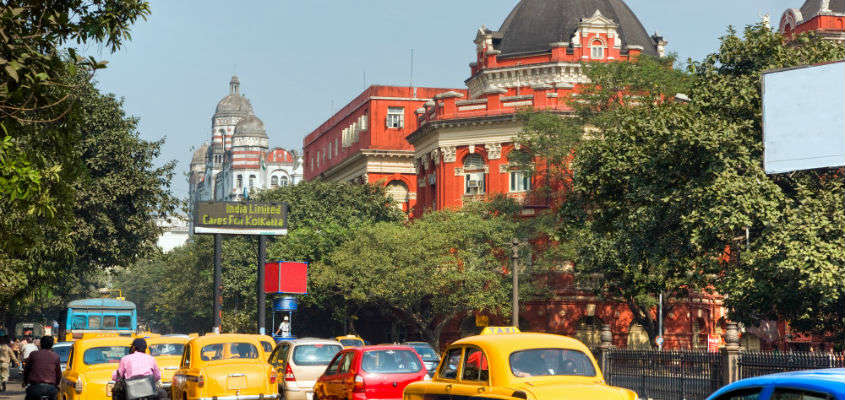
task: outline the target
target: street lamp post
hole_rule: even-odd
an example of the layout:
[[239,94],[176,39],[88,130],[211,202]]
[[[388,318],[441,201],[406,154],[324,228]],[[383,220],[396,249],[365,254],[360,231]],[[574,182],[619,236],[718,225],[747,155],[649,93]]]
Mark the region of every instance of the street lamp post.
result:
[[512,318],[512,325],[517,328],[519,328],[519,291],[518,268],[518,249],[519,241],[515,237],[512,241],[512,254],[511,258],[512,266],[512,276],[513,282],[512,303],[513,311]]

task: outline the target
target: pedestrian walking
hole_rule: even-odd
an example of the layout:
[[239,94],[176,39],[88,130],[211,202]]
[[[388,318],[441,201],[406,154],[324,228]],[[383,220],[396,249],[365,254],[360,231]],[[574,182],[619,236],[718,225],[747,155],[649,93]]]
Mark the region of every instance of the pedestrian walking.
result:
[[45,336],[41,341],[42,349],[31,352],[24,364],[23,382],[26,387],[26,400],[40,400],[44,398],[51,400],[57,400],[58,386],[62,378],[62,374],[59,355],[52,351],[53,343],[53,338],[50,336]]
[[25,337],[23,343],[21,350],[21,355],[20,360],[27,360],[31,354],[39,349],[37,345],[34,342],[33,338],[29,337]]
[[21,355],[22,346],[20,338],[16,337],[11,345],[12,350],[14,351],[15,355],[18,360],[22,360],[22,353]]
[[0,392],[5,392],[10,375],[10,369],[13,362],[20,365],[20,362],[16,356],[10,345],[10,340],[8,336],[2,336],[0,339]]

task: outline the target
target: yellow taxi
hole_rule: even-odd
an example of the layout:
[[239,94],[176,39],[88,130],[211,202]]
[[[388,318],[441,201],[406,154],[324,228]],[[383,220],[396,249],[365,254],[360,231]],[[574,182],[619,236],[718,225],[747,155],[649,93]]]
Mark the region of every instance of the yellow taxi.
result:
[[169,335],[167,336],[162,336],[146,339],[149,354],[154,357],[161,373],[161,383],[166,393],[169,393],[173,378],[180,365],[185,345],[190,339],[187,335]]
[[263,360],[268,360],[271,354],[275,348],[276,344],[275,340],[271,336],[267,335],[257,335],[261,343],[264,354]]
[[59,395],[61,400],[91,400],[110,399],[113,386],[112,375],[117,368],[121,358],[128,354],[133,338],[114,336],[99,338],[82,339],[74,342],[68,358],[68,365],[63,374],[63,381],[60,387]]
[[335,339],[342,344],[344,348],[357,347],[361,347],[365,346],[365,341],[360,337],[355,335],[349,334],[350,335],[340,336],[336,337]]
[[216,334],[193,338],[187,342],[180,363],[180,367],[175,374],[171,389],[171,398],[175,400],[247,400],[272,399],[278,396],[276,372],[268,362],[259,335],[223,334]]
[[535,333],[522,333],[511,327],[489,327],[480,335],[460,339],[447,347],[438,369],[431,381],[415,382],[407,386],[404,392],[404,400],[420,400],[434,398],[473,398],[541,400],[554,399],[578,399],[637,400],[637,395],[629,390],[610,386],[606,384],[596,362],[588,348],[578,340],[559,335]]

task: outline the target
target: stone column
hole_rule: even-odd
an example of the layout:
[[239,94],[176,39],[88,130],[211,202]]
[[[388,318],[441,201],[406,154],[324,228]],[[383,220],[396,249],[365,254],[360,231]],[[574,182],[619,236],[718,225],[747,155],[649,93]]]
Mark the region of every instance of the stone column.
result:
[[614,349],[613,340],[613,336],[610,324],[603,324],[600,335],[601,342],[599,348],[599,360],[600,367],[604,375],[605,379],[609,378],[611,365],[610,364],[610,352]]
[[723,378],[723,384],[727,385],[740,379],[739,352],[740,352],[739,339],[739,331],[736,322],[728,322],[725,337],[726,346],[722,351],[723,361],[722,370]]

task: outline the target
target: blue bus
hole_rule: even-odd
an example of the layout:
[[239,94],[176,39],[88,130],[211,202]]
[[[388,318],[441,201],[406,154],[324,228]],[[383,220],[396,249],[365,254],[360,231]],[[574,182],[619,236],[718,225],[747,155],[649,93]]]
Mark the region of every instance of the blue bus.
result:
[[116,334],[133,335],[137,329],[137,314],[135,304],[128,301],[109,298],[95,298],[72,301],[68,305],[66,324],[66,340],[80,339],[84,336],[97,336],[97,334]]

